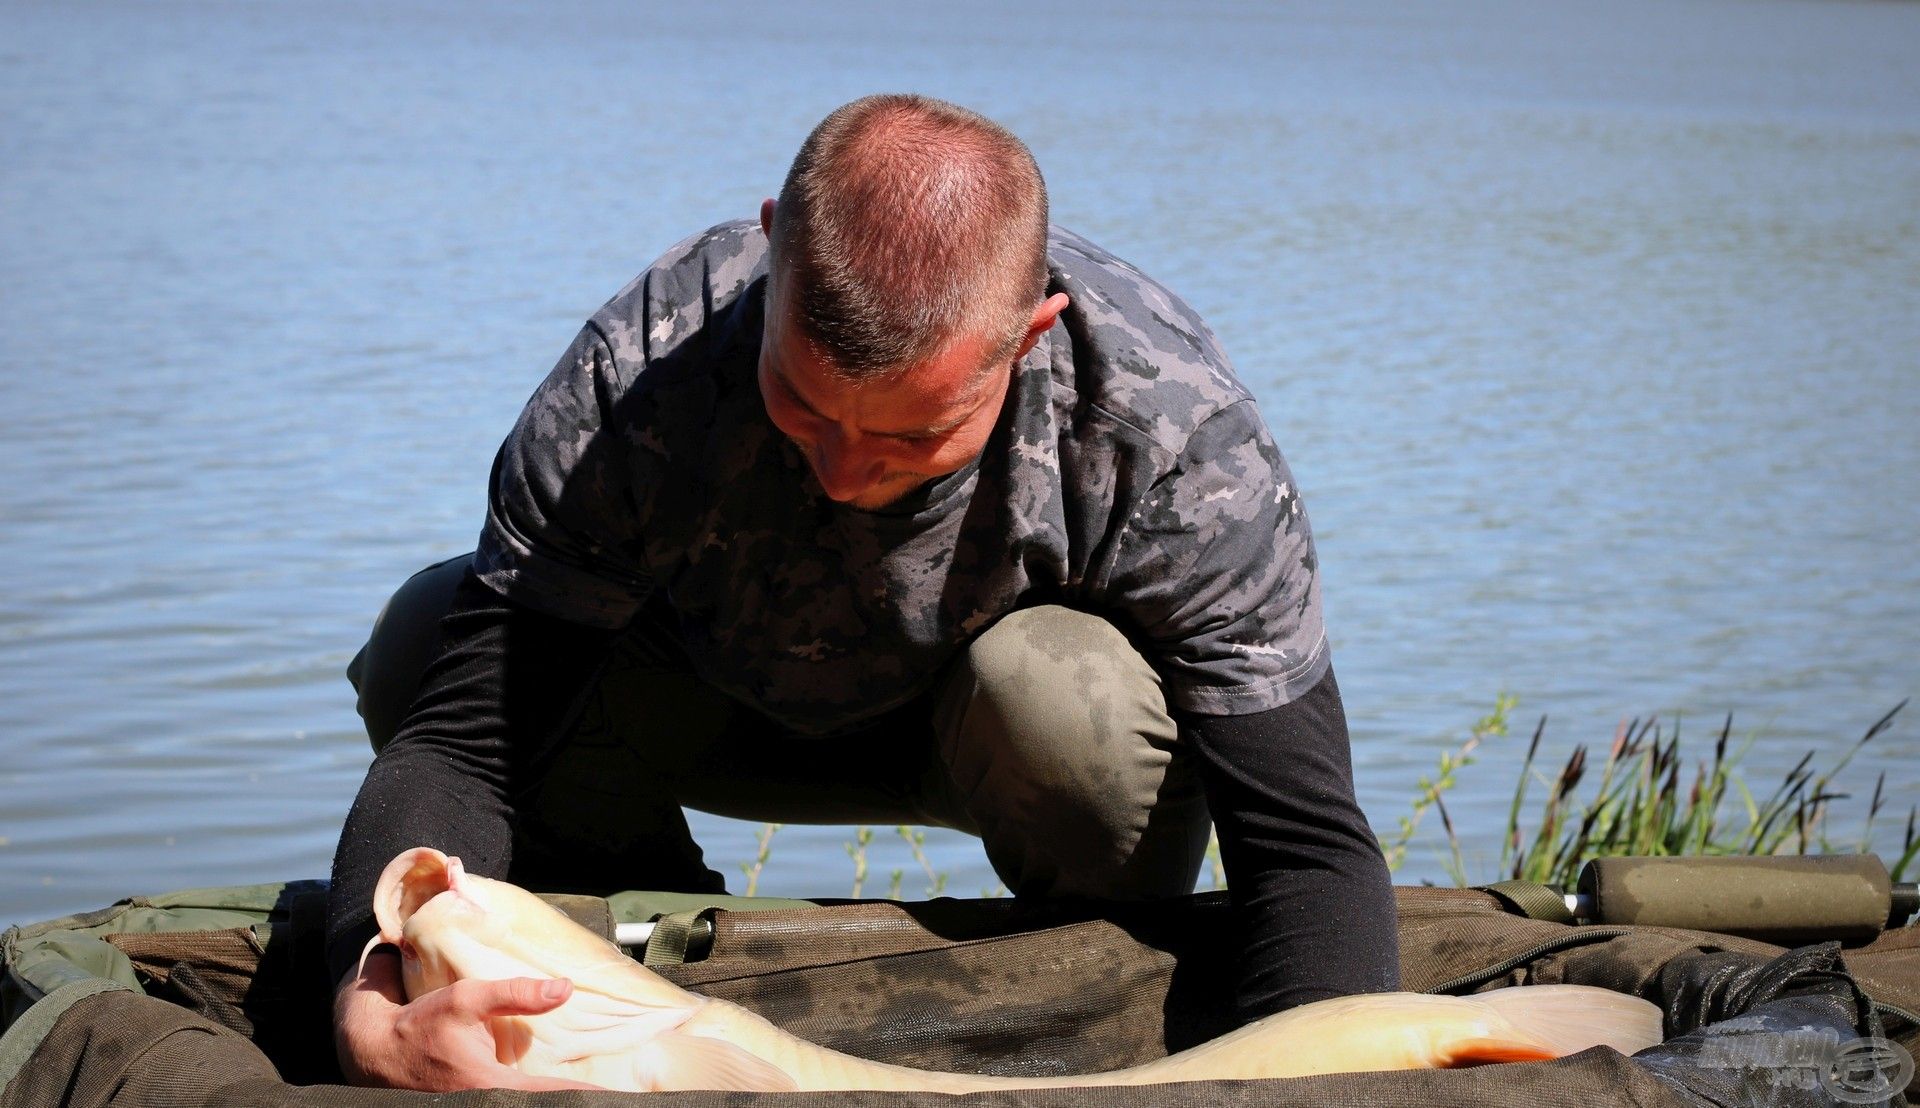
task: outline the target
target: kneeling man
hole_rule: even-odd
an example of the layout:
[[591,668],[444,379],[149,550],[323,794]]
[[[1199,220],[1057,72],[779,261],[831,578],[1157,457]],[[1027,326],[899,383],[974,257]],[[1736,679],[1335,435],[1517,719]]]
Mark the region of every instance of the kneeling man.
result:
[[496,459],[478,550],[415,575],[390,602],[352,671],[377,755],[350,814],[335,862],[329,933],[340,1059],[352,1080],[414,1087],[548,1086],[495,1063],[485,1018],[557,1005],[566,987],[468,981],[402,1008],[393,954],[377,950],[356,970],[379,869],[401,849],[427,844],[461,856],[472,871],[548,888],[723,890],[689,833],[682,806],[757,821],[933,824],[978,835],[995,870],[1015,896],[1166,897],[1192,890],[1214,822],[1246,953],[1238,1003],[1248,1018],[1319,998],[1398,986],[1394,907],[1382,855],[1353,798],[1348,737],[1322,624],[1313,545],[1297,489],[1249,394],[1204,323],[1179,299],[1125,262],[1049,222],[1043,178],[1025,145],[976,113],[918,96],[875,96],[839,108],[806,139],[775,202],[677,245],[594,314],[527,405]]

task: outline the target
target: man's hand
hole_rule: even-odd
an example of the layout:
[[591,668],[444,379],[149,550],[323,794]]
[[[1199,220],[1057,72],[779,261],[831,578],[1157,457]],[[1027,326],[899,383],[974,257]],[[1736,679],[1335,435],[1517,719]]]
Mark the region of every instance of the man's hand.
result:
[[388,948],[369,953],[358,973],[344,977],[335,994],[334,1017],[336,1052],[349,1083],[429,1091],[454,1091],[475,1088],[506,1088],[527,1091],[570,1089],[598,1090],[602,1087],[580,1082],[532,1076],[500,1063],[488,1021],[499,1016],[539,1014],[559,1006],[571,995],[572,983],[562,979],[519,978],[499,981],[460,981],[407,1004],[397,955]]

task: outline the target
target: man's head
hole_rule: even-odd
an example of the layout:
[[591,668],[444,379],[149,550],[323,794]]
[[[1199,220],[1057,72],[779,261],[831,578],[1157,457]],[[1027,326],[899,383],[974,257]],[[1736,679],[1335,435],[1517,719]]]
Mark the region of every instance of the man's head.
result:
[[1024,143],[984,117],[950,104],[917,96],[873,96],[843,106],[821,123],[802,145],[776,202],[767,200],[760,214],[771,243],[771,275],[760,363],[761,387],[771,419],[805,451],[827,495],[866,509],[891,503],[928,479],[954,471],[980,453],[1000,409],[1012,363],[1036,342],[1067,303],[1065,295],[1045,297],[1046,192],[1037,166]]

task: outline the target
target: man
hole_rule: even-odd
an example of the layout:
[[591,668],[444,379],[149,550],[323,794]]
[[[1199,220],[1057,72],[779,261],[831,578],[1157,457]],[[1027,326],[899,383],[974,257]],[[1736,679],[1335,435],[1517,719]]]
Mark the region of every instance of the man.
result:
[[886,95],[843,106],[813,131],[758,223],[726,223],[677,246],[594,316],[529,403],[497,458],[479,550],[416,575],[390,603],[354,670],[378,756],[349,816],[335,865],[329,941],[341,1062],[353,1080],[427,1088],[546,1087],[494,1062],[486,1016],[549,1009],[568,995],[564,983],[464,983],[402,1008],[393,953],[377,949],[357,971],[374,877],[399,849],[428,844],[460,855],[474,871],[575,891],[639,887],[721,890],[688,833],[681,805],[754,820],[929,823],[973,832],[1015,895],[1174,896],[1194,887],[1212,812],[1247,953],[1239,1001],[1244,1016],[1398,983],[1393,906],[1382,856],[1353,799],[1347,732],[1325,645],[1310,532],[1285,464],[1211,334],[1186,305],[1128,265],[1048,223],[1044,183],[1025,145],[983,117],[936,100]]

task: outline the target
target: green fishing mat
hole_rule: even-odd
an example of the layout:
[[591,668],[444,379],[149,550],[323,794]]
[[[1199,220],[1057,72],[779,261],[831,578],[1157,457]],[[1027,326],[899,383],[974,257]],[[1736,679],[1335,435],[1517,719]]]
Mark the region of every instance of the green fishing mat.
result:
[[[299,882],[135,898],[96,912],[8,930],[0,941],[0,1108],[126,1105],[206,1106],[657,1105],[667,1108],[947,1105],[1312,1105],[1637,1106],[1903,1104],[1916,1091],[1910,1057],[1920,1044],[1920,927],[1889,930],[1867,945],[1822,944],[1790,950],[1744,938],[1669,928],[1573,925],[1525,916],[1510,894],[1426,887],[1397,889],[1405,989],[1454,993],[1541,982],[1597,985],[1645,997],[1664,1009],[1668,1042],[1630,1058],[1599,1048],[1553,1062],[1239,1082],[1194,1082],[1135,1088],[1035,1090],[951,1095],[892,1093],[519,1093],[495,1090],[436,1096],[343,1087],[333,1056],[323,952],[324,882]],[[1222,893],[1127,906],[1056,901],[804,902],[628,893],[609,898],[554,898],[576,920],[610,935],[615,923],[660,919],[647,961],[680,986],[745,1005],[800,1036],[855,1055],[916,1067],[1005,1074],[1079,1074],[1138,1064],[1226,1032],[1235,954]]]

